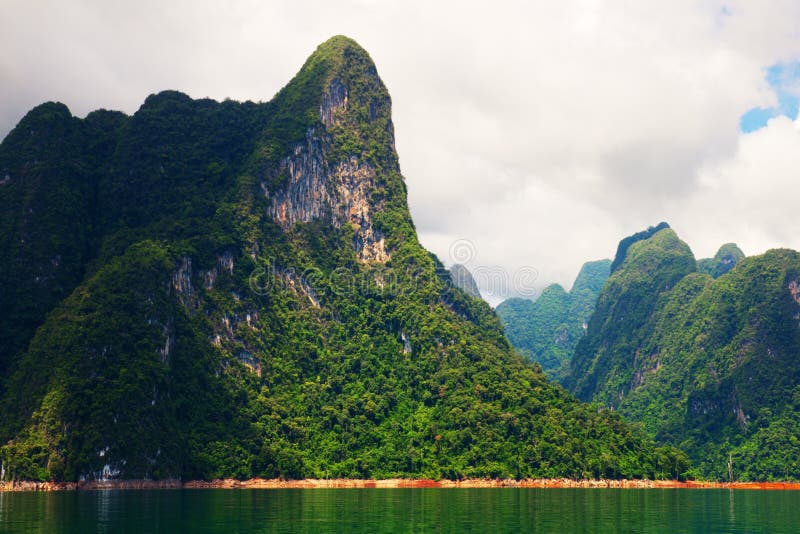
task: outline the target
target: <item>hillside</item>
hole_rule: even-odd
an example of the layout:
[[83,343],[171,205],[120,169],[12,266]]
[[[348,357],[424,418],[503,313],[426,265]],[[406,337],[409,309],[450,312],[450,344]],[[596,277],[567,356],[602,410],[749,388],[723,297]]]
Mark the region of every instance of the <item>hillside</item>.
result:
[[197,100],[171,90],[150,96],[133,116],[101,110],[79,120],[63,104],[47,103],[32,110],[0,145],[0,295],[4,308],[0,329],[2,475],[7,479],[65,480],[118,478],[317,477],[385,478],[396,477],[676,477],[687,469],[685,454],[655,444],[613,414],[581,403],[523,361],[505,341],[500,322],[486,303],[454,287],[444,266],[419,244],[407,204],[405,186],[395,150],[390,98],[369,55],[349,38],[335,37],[319,46],[295,77],[268,103]]
[[562,381],[569,370],[570,361],[576,344],[584,334],[598,297],[609,274],[611,260],[600,260],[587,263],[583,265],[570,291],[566,292],[559,284],[553,284],[545,288],[536,301],[518,298],[508,299],[497,306],[496,312],[504,326],[506,335],[513,346],[530,361],[538,363],[551,380]]
[[[714,279],[710,274],[694,272],[691,253],[671,230],[662,230],[632,246],[601,295],[585,339],[578,344],[568,385],[580,398],[599,401],[639,423],[660,442],[677,445],[688,451],[696,466],[695,475],[727,480],[800,480],[800,447],[797,443],[800,373],[796,355],[800,354],[800,291],[800,253],[788,250],[774,250],[753,258],[737,259],[735,267]],[[732,248],[726,245],[716,257],[723,258]]]

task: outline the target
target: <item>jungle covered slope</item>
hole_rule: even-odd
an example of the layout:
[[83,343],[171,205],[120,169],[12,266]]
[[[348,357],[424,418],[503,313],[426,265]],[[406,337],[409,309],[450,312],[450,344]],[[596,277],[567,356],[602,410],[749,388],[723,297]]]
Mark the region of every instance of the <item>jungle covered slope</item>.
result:
[[597,260],[583,265],[570,291],[566,292],[559,284],[553,284],[546,287],[535,301],[519,298],[508,299],[497,306],[496,312],[503,324],[510,343],[528,360],[539,364],[551,380],[561,382],[568,373],[575,346],[584,334],[598,297],[609,275],[611,260]]
[[698,272],[704,273],[716,278],[728,272],[740,261],[745,258],[745,255],[739,247],[734,243],[723,244],[713,258],[707,258],[698,260],[697,265]]
[[597,401],[638,422],[661,443],[677,445],[687,451],[696,463],[693,476],[741,480],[800,480],[800,411],[800,323],[800,254],[790,250],[772,250],[762,255],[742,259],[737,247],[726,245],[717,256],[716,266],[728,267],[721,258],[733,255],[735,266],[721,274],[717,268],[698,273],[690,249],[669,229],[663,229],[630,245],[606,284],[585,337],[579,342],[572,363],[572,374],[566,383],[581,399]]
[[2,372],[0,436],[3,479],[64,480],[120,478],[195,479],[270,477],[300,478],[483,477],[678,477],[687,469],[686,456],[669,447],[659,447],[613,414],[579,402],[522,360],[506,342],[500,322],[487,305],[454,287],[445,268],[418,243],[394,146],[390,97],[367,53],[349,38],[336,37],[319,46],[293,80],[268,103],[196,100],[172,91],[151,95],[133,116],[103,110],[78,120],[62,104],[48,103],[33,109],[0,145],[0,365]]

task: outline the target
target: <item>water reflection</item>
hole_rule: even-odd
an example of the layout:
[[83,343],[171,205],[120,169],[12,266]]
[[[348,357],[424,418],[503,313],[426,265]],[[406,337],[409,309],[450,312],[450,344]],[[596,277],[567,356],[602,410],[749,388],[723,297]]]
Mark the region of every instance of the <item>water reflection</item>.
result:
[[782,491],[558,489],[319,489],[315,490],[183,490],[70,492],[45,494],[27,493],[0,493],[0,532],[445,532],[454,531],[507,532],[795,532],[800,520],[800,492]]

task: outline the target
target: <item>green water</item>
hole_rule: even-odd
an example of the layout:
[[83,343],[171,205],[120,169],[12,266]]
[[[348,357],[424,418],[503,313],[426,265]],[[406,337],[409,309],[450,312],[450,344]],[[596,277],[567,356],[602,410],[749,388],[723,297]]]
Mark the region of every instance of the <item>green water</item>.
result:
[[707,490],[521,489],[319,489],[315,490],[197,490],[119,491],[41,493],[0,493],[0,532],[347,532],[556,532],[800,532],[800,492]]

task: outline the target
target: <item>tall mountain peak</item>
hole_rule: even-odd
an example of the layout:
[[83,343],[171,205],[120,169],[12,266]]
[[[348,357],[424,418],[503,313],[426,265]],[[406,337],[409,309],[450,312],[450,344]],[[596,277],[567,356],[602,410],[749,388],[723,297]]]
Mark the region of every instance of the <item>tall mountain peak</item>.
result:
[[613,261],[610,267],[612,273],[618,269],[625,260],[628,249],[635,243],[649,238],[662,230],[670,228],[669,224],[665,222],[662,222],[657,225],[648,227],[647,229],[636,233],[629,236],[620,241]]
[[[376,214],[395,208],[410,223],[403,182],[395,149],[390,97],[369,54],[353,40],[343,36],[336,36],[320,45],[291,82],[276,95],[274,106],[280,110],[267,129],[269,135],[277,128],[295,122],[294,143],[289,147],[288,154],[278,161],[264,161],[261,188],[270,201],[269,212],[283,230],[288,232],[295,224],[323,220],[337,227],[350,226],[354,232],[353,243],[360,261],[386,263],[391,254],[386,240],[391,238],[386,229],[376,226]],[[261,153],[274,154],[273,146],[267,144]],[[297,125],[298,116],[303,122]]]
[[702,476],[719,479],[758,480],[800,479],[799,466],[784,459],[797,457],[798,445],[785,437],[799,433],[800,375],[796,356],[800,350],[800,332],[797,321],[800,316],[800,253],[782,248],[747,258],[734,243],[724,244],[714,257],[695,262],[690,249],[668,228],[629,244],[624,258],[603,289],[586,334],[576,348],[566,386],[581,399],[597,402],[640,424],[661,443],[682,445]]
[[580,398],[586,400],[597,399],[615,408],[631,387],[634,364],[638,357],[635,341],[646,327],[662,295],[672,289],[684,277],[696,271],[696,262],[691,250],[665,222],[624,239],[620,242],[614,267],[598,298],[596,307],[588,323],[586,334],[577,345],[571,364],[571,374],[564,382]]
[[[344,36],[335,36],[319,45],[306,61],[298,73],[276,96],[275,102],[282,105],[289,104],[293,111],[303,112],[314,122],[319,119],[329,128],[343,119],[342,115],[351,114],[356,118],[374,121],[380,115],[390,119],[391,109],[387,90],[379,76],[375,64],[369,55],[356,41]],[[376,98],[387,101],[388,106],[368,105]],[[366,103],[367,109],[361,109]],[[354,100],[353,105],[347,105]]]
[[[197,478],[412,477],[657,476],[681,456],[666,454],[611,414],[578,403],[512,352],[488,303],[454,289],[439,261],[419,244],[409,212],[395,148],[389,95],[367,53],[351,40],[338,36],[322,44],[289,83],[268,103],[196,100],[172,91],[153,95],[133,116],[101,112],[79,120],[58,107],[51,111],[68,119],[42,129],[42,138],[0,143],[0,295],[5,307],[0,323],[0,460],[11,479]],[[624,451],[624,461],[599,461],[606,450]],[[668,469],[676,477],[685,467]]]

